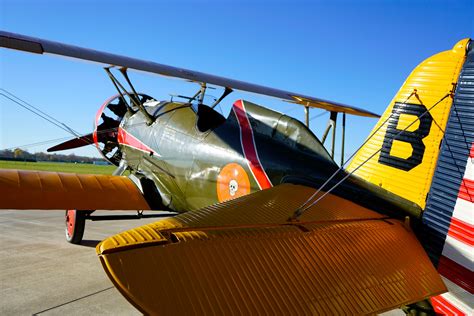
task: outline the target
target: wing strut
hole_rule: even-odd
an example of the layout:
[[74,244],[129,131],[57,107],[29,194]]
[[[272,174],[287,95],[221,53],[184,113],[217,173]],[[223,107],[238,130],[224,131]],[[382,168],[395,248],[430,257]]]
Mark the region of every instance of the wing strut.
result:
[[231,93],[233,92],[233,89],[229,88],[230,87],[225,87],[225,89],[223,93],[211,106],[211,108],[215,108],[221,101]]
[[122,67],[120,71],[124,77],[131,89],[133,96],[127,90],[113,74],[110,70],[111,67],[105,67],[104,69],[107,73],[112,82],[117,90],[122,100],[127,107],[127,110],[133,112],[130,105],[126,102],[124,94],[126,94],[134,105],[142,112],[146,119],[148,125],[151,125],[155,120],[145,109],[142,102],[138,96],[139,95],[136,91],[128,76],[126,68]]
[[[302,205],[297,208],[292,216],[287,220],[292,221],[298,221],[303,214],[305,212],[316,204],[348,178],[369,161],[382,150],[383,147],[380,147],[359,165],[349,172],[340,180],[330,188],[326,190],[322,195],[318,195],[323,189],[343,168],[344,164],[329,177],[318,190],[305,201]],[[396,140],[401,134],[407,130],[424,116],[428,114],[439,104],[445,99],[452,96],[452,91],[450,91],[419,116],[402,130],[401,130],[396,134],[391,137]],[[349,158],[348,161],[374,136],[381,127],[387,123],[393,114],[391,114],[367,139]],[[410,97],[416,94],[416,89],[407,99],[406,103]],[[421,214],[409,214],[417,217]]]

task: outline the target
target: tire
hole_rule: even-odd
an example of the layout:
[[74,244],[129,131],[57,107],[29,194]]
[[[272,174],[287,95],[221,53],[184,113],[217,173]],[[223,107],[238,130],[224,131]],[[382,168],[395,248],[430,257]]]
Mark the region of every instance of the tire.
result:
[[86,215],[90,212],[86,211],[70,210],[66,210],[65,217],[65,231],[66,239],[69,243],[76,244],[80,244],[82,240],[84,234],[85,226],[85,221]]

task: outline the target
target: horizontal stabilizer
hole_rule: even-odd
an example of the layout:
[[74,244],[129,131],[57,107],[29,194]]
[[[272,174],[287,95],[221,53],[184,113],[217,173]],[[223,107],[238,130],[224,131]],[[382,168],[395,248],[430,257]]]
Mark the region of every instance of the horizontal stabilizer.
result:
[[69,209],[90,210],[146,210],[150,209],[141,192],[129,178],[122,176],[82,174],[51,172],[16,170],[10,170],[2,169],[0,173],[0,209],[56,209],[65,210]]
[[330,194],[302,215],[301,222],[287,222],[288,217],[316,190],[304,186],[284,184],[230,201],[140,227],[109,238],[97,246],[101,261],[110,278],[125,297],[145,314],[198,314],[202,315],[255,314],[277,314],[294,315],[311,314],[330,315],[339,314],[356,315],[377,313],[421,300],[447,290],[412,232],[401,222],[387,219],[377,213]]
[[42,39],[36,38],[8,32],[0,31],[0,47],[9,48],[33,53],[44,54],[51,54],[65,56],[100,63],[107,66],[117,66],[172,77],[179,78],[195,82],[202,82],[223,87],[274,97],[290,102],[300,104],[311,107],[321,108],[329,111],[342,112],[354,115],[373,117],[379,117],[379,115],[363,109],[339,103],[282,90],[213,75],[195,71],[166,65],[94,50]]

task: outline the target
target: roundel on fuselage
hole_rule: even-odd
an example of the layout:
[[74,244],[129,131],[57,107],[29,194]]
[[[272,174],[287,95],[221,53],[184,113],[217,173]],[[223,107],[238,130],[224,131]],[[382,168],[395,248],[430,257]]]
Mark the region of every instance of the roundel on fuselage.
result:
[[221,202],[237,198],[250,193],[250,181],[247,173],[242,166],[236,163],[229,163],[222,168],[218,176],[217,181],[217,191],[218,201]]

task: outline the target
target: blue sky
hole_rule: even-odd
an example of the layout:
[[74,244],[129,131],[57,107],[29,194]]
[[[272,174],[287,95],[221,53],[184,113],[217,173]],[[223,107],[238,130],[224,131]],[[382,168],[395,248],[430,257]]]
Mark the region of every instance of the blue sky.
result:
[[[44,1],[0,0],[0,29],[154,61],[297,92],[366,108],[381,114],[413,68],[424,59],[440,51],[449,49],[460,39],[474,36],[474,1],[195,1]],[[0,86],[24,99],[78,131],[90,133],[95,113],[103,101],[116,92],[103,70],[97,65],[49,56],[34,55],[2,49],[0,53]],[[0,149],[70,136],[0,96]],[[131,74],[137,89],[160,99],[168,99],[168,93],[192,94],[198,88],[190,83],[144,74]],[[223,102],[223,111],[227,112],[232,102],[239,98],[244,98],[288,114],[303,120],[303,109],[272,99],[246,94],[234,93]],[[374,119],[352,117],[348,118],[347,148],[350,153],[361,144],[375,123]],[[322,134],[328,115],[312,120],[312,128],[318,136]],[[70,151],[77,154],[98,155],[93,147]],[[42,151],[55,143],[26,147],[30,152]],[[312,110],[311,116],[318,114],[320,110]]]

